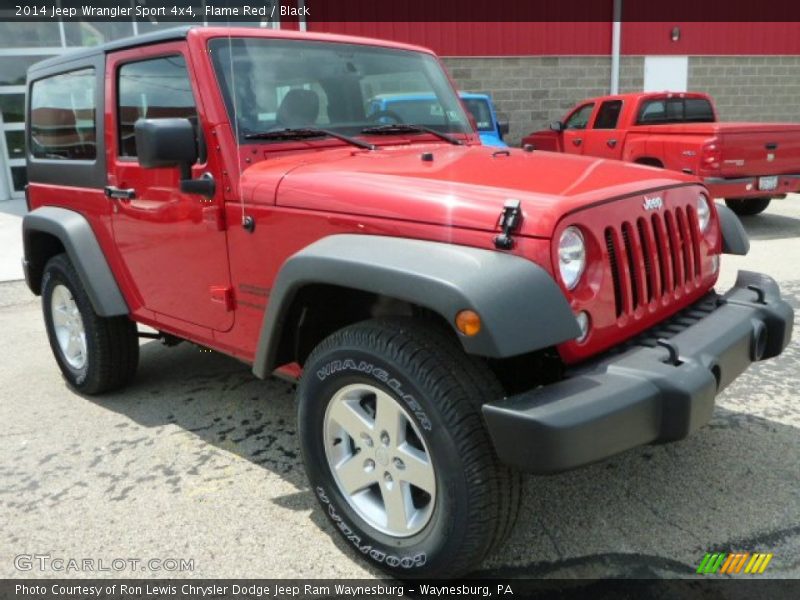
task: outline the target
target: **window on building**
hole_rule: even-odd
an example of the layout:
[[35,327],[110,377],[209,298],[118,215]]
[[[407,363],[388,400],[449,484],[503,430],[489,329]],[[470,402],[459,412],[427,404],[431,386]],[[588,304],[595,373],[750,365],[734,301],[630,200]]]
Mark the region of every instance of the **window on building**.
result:
[[197,123],[197,112],[185,61],[181,54],[125,64],[119,69],[118,84],[118,104],[119,156],[137,157],[134,127],[136,121],[141,118],[187,118]]
[[132,22],[126,21],[90,22],[83,21],[79,22],[64,22],[64,26],[66,42],[68,46],[94,46],[107,42],[131,36],[134,34]]
[[590,117],[594,107],[593,103],[582,106],[571,114],[565,123],[565,129],[574,129],[581,130],[586,128]]
[[24,94],[20,93],[0,93],[0,111],[4,123],[17,123],[24,122]]
[[12,179],[12,187],[15,192],[23,192],[28,182],[26,167],[24,166],[13,166],[10,168]]
[[25,158],[25,151],[24,130],[11,130],[5,132],[7,150],[9,158]]
[[62,47],[59,23],[51,21],[43,22],[28,21],[20,22],[9,20],[0,23],[0,38],[4,48],[47,47]]
[[32,56],[10,56],[0,57],[0,85],[25,85],[27,69],[34,64],[48,58],[48,56],[42,55],[36,55]]
[[616,129],[622,106],[622,100],[610,100],[602,103],[593,126],[594,129]]
[[32,87],[31,98],[30,145],[33,156],[37,158],[76,160],[93,160],[96,156],[96,134],[95,123],[96,101],[96,76],[93,68],[87,68],[46,78],[35,82]]

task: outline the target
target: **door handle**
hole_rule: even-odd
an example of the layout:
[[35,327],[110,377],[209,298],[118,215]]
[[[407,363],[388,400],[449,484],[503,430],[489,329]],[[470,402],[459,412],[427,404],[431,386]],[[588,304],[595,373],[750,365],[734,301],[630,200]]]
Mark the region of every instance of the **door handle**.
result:
[[617,140],[615,139],[608,139],[607,142],[608,147],[613,148],[616,146],[617,142]]
[[136,196],[133,188],[124,189],[118,188],[114,186],[105,186],[104,191],[107,198],[114,200],[130,200],[135,199]]
[[574,138],[572,141],[573,145],[578,146],[580,146],[582,142],[582,139],[580,138]]

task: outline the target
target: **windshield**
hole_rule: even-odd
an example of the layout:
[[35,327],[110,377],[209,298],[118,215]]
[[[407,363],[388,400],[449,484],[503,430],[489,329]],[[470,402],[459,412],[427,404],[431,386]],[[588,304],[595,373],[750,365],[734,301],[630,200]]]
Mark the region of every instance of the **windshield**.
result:
[[469,111],[474,117],[479,131],[486,132],[490,132],[495,131],[495,129],[488,101],[486,99],[474,98],[465,98],[463,101]]
[[[346,135],[362,135],[362,129],[385,124],[416,124],[451,134],[473,133],[459,100],[435,57],[424,53],[352,44],[257,38],[216,38],[209,42],[212,61],[225,98],[231,122],[237,117],[240,143],[254,143],[253,133],[282,129],[316,127]],[[393,101],[399,97],[426,98],[420,110],[398,110]]]

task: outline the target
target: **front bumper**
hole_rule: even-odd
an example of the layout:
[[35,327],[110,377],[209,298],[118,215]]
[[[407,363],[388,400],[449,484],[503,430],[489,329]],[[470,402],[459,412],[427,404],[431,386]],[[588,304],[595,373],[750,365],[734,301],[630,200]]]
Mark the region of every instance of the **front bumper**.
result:
[[564,380],[484,405],[483,412],[494,446],[501,461],[522,470],[539,474],[559,472],[597,461],[640,445],[681,439],[708,422],[713,412],[715,396],[747,368],[750,363],[779,355],[790,341],[794,318],[792,307],[782,300],[777,283],[765,275],[741,270],[734,286],[723,297],[713,293],[628,343],[625,348],[575,370]]
[[704,178],[703,181],[713,198],[728,198],[782,197],[789,193],[797,193],[800,189],[800,175],[796,174],[778,175],[778,184],[776,189],[766,191],[758,189],[759,176],[752,176],[733,178],[711,177]]

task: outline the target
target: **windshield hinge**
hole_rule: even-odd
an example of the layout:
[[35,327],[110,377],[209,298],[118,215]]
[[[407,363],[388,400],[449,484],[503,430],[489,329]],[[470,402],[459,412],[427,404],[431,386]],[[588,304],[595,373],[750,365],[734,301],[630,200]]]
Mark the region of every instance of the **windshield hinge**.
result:
[[514,241],[510,234],[517,230],[521,221],[521,205],[519,200],[513,199],[507,199],[499,220],[499,226],[503,232],[495,237],[494,241],[496,248],[508,250],[514,247]]

